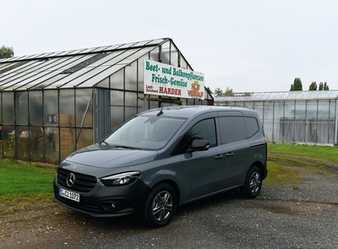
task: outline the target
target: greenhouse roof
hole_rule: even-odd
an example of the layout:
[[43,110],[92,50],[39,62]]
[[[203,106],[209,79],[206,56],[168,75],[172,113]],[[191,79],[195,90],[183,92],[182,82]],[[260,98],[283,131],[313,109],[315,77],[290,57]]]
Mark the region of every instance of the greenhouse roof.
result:
[[234,96],[214,97],[215,102],[239,101],[262,101],[285,100],[309,100],[332,99],[338,99],[338,90],[332,90],[330,91],[299,91],[277,92],[267,92],[245,93],[235,93]]
[[150,40],[99,47],[48,53],[0,59],[0,91],[30,90],[35,89],[78,88],[92,87],[95,86],[107,77],[133,62],[139,58],[141,58],[162,44],[172,40],[169,38],[162,38],[160,39]]

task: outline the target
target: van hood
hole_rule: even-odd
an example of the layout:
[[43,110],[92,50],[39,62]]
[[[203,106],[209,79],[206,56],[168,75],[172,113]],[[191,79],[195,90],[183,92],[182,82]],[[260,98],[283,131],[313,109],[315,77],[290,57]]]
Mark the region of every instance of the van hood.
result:
[[80,164],[93,167],[100,168],[110,169],[123,167],[127,166],[131,166],[144,163],[154,160],[157,154],[156,151],[143,150],[135,149],[129,149],[104,145],[95,144],[87,147],[83,149],[77,151],[71,154],[65,161],[72,163]]

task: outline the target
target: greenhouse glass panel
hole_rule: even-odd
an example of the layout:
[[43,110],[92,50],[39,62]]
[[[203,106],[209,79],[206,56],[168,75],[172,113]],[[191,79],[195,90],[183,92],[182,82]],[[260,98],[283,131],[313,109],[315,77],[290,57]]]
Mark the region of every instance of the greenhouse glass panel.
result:
[[147,55],[142,57],[143,58],[138,59],[138,91],[142,91],[143,93],[144,89],[144,60],[149,58],[149,57],[148,53]]
[[329,132],[328,137],[329,135],[328,142],[330,144],[334,144],[335,142],[335,138],[336,120],[336,101],[334,100],[330,100],[330,112],[329,119],[330,125]]
[[61,158],[60,159],[62,160],[68,156],[69,154],[75,150],[75,129],[69,128],[61,128],[60,131],[60,154]]
[[4,92],[2,93],[3,109],[3,123],[6,124],[14,124],[15,119],[14,114],[15,114],[14,107],[14,93],[12,92]]
[[159,61],[159,55],[160,57],[159,52],[159,48],[155,48],[157,49],[153,49],[150,53],[150,60]]
[[[264,123],[263,112],[263,102],[255,102],[254,109],[255,107],[256,112],[257,112],[260,119],[262,123]],[[236,106],[242,106],[242,102],[235,102]]]
[[73,88],[68,90],[60,90],[60,94],[59,98],[60,104],[60,118],[59,122],[60,126],[66,127],[70,127],[75,125],[74,112],[74,92]]
[[[124,67],[130,63],[137,60],[137,59],[145,54],[147,54],[153,48],[142,48],[144,49],[140,49],[129,56],[120,61],[114,65],[109,67],[92,77],[88,78],[88,80],[81,82],[81,84],[77,86],[80,87],[90,87],[97,84],[92,83],[94,82],[98,82],[105,78],[106,77],[113,74],[118,71],[122,69],[127,69]],[[72,84],[68,84],[65,86],[69,86],[74,83],[70,83]]]
[[123,97],[124,92],[122,91],[116,91],[112,90],[111,92],[110,90],[111,98],[111,105],[114,106],[123,106],[124,102]]
[[318,107],[317,102],[316,100],[312,101],[307,101],[307,111],[306,130],[306,142],[309,143],[317,143],[318,139],[317,128],[317,116],[318,112],[317,111]]
[[58,95],[57,90],[47,90],[43,92],[44,94],[44,122],[45,126],[57,126],[58,124]]
[[159,100],[154,100],[154,99],[153,97],[150,101],[150,109],[154,108],[158,108],[159,106]]
[[32,161],[44,161],[44,153],[45,149],[44,136],[44,131],[43,127],[31,127],[30,130],[30,156]]
[[68,69],[84,61],[93,56],[94,55],[86,55],[84,56],[78,56],[74,57],[66,63],[60,65],[55,71],[51,72],[40,78],[35,80],[35,81],[28,86],[26,87],[30,87],[34,89],[39,88],[43,88],[47,86],[51,85],[61,79],[65,78],[70,75],[68,74],[61,73]]
[[282,101],[275,101],[274,104],[274,133],[273,131],[274,137],[274,142],[280,142],[283,140],[284,134],[283,126],[281,125],[284,119],[284,102]]
[[306,131],[306,102],[301,100],[297,100],[296,102],[295,113],[295,125],[294,123],[295,129],[295,142],[305,143]]
[[269,101],[270,102],[264,102],[264,130],[266,137],[269,140],[267,141],[272,141],[273,139],[273,102]]
[[317,143],[324,144],[328,144],[329,140],[329,131],[330,129],[334,129],[334,123],[331,123],[329,119],[330,113],[330,109],[329,111],[330,105],[330,101],[328,100],[319,100],[318,103],[318,111],[317,126],[317,130],[318,138]]
[[45,144],[45,158],[47,162],[52,163],[57,163],[59,160],[59,135],[58,128],[56,128],[46,127],[45,130],[44,138]]
[[93,144],[93,134],[92,129],[78,129],[77,132],[77,149],[81,149],[82,148],[90,145]]
[[7,83],[12,80],[22,76],[24,75],[26,70],[30,70],[30,69],[35,67],[39,65],[44,62],[38,61],[39,62],[34,61],[30,63],[28,63],[26,64],[21,67],[19,67],[15,70],[12,70],[8,72],[1,75],[0,76],[0,85],[2,85],[5,83]]
[[134,55],[138,50],[136,49],[134,50],[129,50],[122,53],[118,55],[109,61],[106,62],[99,66],[93,68],[89,71],[77,78],[66,84],[65,87],[76,86],[87,87],[91,87],[97,83],[92,83],[94,82],[98,82],[109,76],[125,66],[128,62],[124,60],[126,60],[130,57]]
[[3,126],[2,131],[3,135],[2,152],[4,157],[9,158],[14,158],[15,156],[15,127],[13,126]]
[[[72,87],[77,85],[81,83],[99,73],[118,62],[120,60],[132,53],[131,51],[127,51],[125,52],[115,52],[108,55],[89,65],[74,72],[70,73],[64,73],[69,76],[66,77],[66,78],[59,80],[54,84],[51,85],[47,88],[64,87]],[[88,59],[89,60],[95,56],[94,54],[94,56]],[[86,62],[81,62],[84,63]]]
[[188,65],[186,61],[182,55],[180,55],[180,67],[185,69],[189,69]]
[[161,63],[169,64],[170,62],[170,42],[167,42],[161,45],[161,53],[160,57]]
[[125,67],[125,89],[128,90],[132,90],[136,91],[137,89],[137,61],[135,61],[135,62]]
[[284,133],[283,141],[286,142],[290,143],[294,142],[295,130],[294,119],[295,121],[295,101],[285,101],[284,112],[284,118],[281,124],[283,129]]
[[116,128],[123,122],[124,118],[124,109],[121,105],[121,107],[116,107],[112,106],[111,109],[111,120],[112,128]]
[[16,102],[16,124],[19,125],[27,125],[28,123],[28,95],[26,91],[24,92],[16,92],[14,96],[15,96]]
[[92,97],[92,89],[77,89],[76,92],[76,111],[75,109],[76,115],[76,126],[79,127],[92,127],[93,123],[92,102],[93,104]]
[[173,43],[171,43],[171,52],[170,61],[171,65],[176,66],[177,68],[178,64],[179,53],[177,49]]
[[245,103],[245,106],[250,109],[254,109],[254,103],[250,101],[249,101]]
[[125,120],[128,120],[132,118],[137,112],[137,111],[136,107],[125,107]]
[[16,127],[16,158],[17,158],[21,160],[29,160],[30,149],[30,145],[29,128],[27,127]]
[[148,109],[148,103],[145,98],[144,94],[140,93],[139,92],[137,102],[138,108],[138,112],[142,112]]
[[43,122],[43,115],[42,96],[42,92],[40,91],[30,91],[29,94],[29,110],[30,120],[30,124],[33,125],[41,126]]
[[[11,90],[17,83],[25,80],[30,78],[35,75],[36,70],[38,72],[39,72],[45,68],[49,63],[45,61],[43,62],[37,63],[35,67],[32,67],[28,69],[23,70],[22,73],[18,74],[14,74],[12,77],[8,77],[6,80],[5,77],[0,80],[1,84],[1,88]],[[55,63],[53,62],[57,59],[51,59],[52,63]]]
[[98,84],[97,86],[99,87],[108,88],[110,87],[109,78],[110,77],[107,77],[104,79],[99,83]]
[[329,116],[330,120],[336,120],[336,113],[337,101],[335,100],[330,100],[330,114]]
[[47,62],[41,67],[37,69],[35,69],[21,77],[17,78],[16,80],[12,80],[5,86],[6,90],[12,90],[26,85],[30,82],[46,74],[46,72],[50,72],[51,71],[57,66],[68,59],[69,58],[62,58],[58,59],[51,59]]
[[124,70],[121,70],[115,73],[111,76],[110,77],[110,87],[114,89],[123,89],[124,87]]
[[136,107],[137,105],[137,94],[133,92],[125,92],[125,106],[127,106]]

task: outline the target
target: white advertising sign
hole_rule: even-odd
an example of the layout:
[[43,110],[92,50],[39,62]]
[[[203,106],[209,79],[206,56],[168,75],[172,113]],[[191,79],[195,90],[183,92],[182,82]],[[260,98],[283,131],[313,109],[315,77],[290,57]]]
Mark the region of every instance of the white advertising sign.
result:
[[144,62],[144,94],[149,94],[167,96],[174,97],[191,98],[195,98],[204,99],[204,74],[196,72],[169,65],[146,59]]

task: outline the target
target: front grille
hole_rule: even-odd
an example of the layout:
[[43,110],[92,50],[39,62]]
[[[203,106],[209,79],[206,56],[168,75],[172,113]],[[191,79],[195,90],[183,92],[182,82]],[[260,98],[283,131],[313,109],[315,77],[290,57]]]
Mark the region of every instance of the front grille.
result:
[[55,198],[69,206],[83,210],[89,212],[91,212],[101,214],[99,213],[104,213],[102,207],[101,207],[95,203],[95,201],[85,198],[81,196],[80,203],[75,202],[62,197],[57,193],[55,193]]
[[[132,209],[132,207],[128,201],[121,199],[106,199],[102,200],[85,197],[81,195],[80,200],[80,202],[76,202],[62,197],[59,194],[59,189],[57,188],[55,189],[54,190],[54,194],[56,199],[69,206],[75,208],[85,211],[97,214],[108,214],[117,213],[120,211],[128,210]],[[116,204],[116,208],[114,209],[110,208],[112,203]]]
[[[59,184],[68,188],[71,189],[82,192],[89,192],[95,185],[97,181],[96,177],[88,175],[78,173],[67,170],[62,168],[58,168],[58,171],[57,180]],[[70,173],[74,173],[76,177],[74,185],[70,187],[67,185],[66,180]]]

